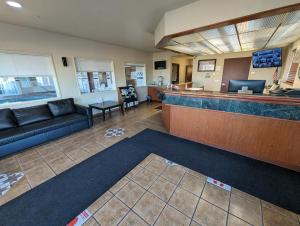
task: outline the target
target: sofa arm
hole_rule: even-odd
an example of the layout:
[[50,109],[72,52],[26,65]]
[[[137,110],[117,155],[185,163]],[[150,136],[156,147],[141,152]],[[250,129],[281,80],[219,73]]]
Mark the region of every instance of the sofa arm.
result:
[[75,108],[77,113],[84,115],[86,115],[88,119],[89,127],[92,127],[93,125],[92,113],[89,108],[81,105],[75,104]]

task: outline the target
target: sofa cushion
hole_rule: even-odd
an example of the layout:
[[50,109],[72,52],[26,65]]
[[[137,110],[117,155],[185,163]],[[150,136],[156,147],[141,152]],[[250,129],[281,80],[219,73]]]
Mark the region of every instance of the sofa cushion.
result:
[[61,100],[48,102],[48,105],[51,112],[54,117],[62,116],[65,115],[75,113],[76,111],[74,103],[74,100],[71,98],[67,99],[65,99]]
[[59,117],[44,121],[34,123],[30,124],[24,126],[6,130],[4,131],[0,131],[0,145],[4,145],[12,142],[39,134],[46,133],[46,132],[60,128],[71,125],[78,122],[85,120],[87,120],[86,116],[80,114],[74,113],[75,114],[71,114]]
[[47,105],[38,105],[40,106],[27,107],[29,108],[14,109],[12,110],[16,118],[19,125],[20,126],[28,125],[29,124],[42,121],[51,119],[53,117],[52,116]]
[[3,130],[15,127],[17,126],[15,117],[14,116],[11,110],[9,109],[0,109],[0,130]]

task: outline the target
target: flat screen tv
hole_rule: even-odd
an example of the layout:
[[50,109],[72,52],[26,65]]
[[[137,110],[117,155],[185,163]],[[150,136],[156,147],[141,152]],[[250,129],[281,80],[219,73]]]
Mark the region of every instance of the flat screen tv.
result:
[[166,68],[166,61],[155,61],[154,64],[155,70],[167,69]]
[[277,67],[281,67],[282,65],[282,49],[280,48],[273,48],[275,49],[271,49],[254,52],[252,56],[252,60],[253,68],[262,68]]

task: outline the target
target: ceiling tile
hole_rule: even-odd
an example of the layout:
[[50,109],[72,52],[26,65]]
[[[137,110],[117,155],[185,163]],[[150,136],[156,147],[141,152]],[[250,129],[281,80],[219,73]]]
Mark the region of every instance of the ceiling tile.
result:
[[220,28],[212,29],[206,31],[200,32],[201,36],[206,39],[210,39],[217,38],[225,36],[235,35],[236,33],[235,26],[233,25],[228,25],[230,26],[225,26]]
[[167,46],[164,48],[178,52],[189,54],[194,54],[198,52],[186,46],[182,45],[177,45],[175,46]]
[[269,29],[259,30],[255,31],[246,33],[241,33],[239,36],[241,44],[242,43],[262,42],[265,42],[266,45],[266,43],[275,31],[277,29],[275,28],[267,28]]
[[237,24],[237,27],[238,33],[242,33],[265,29],[270,28],[274,28],[278,27],[281,22],[283,21],[287,14],[279,14],[279,15],[268,17],[258,19],[244,22],[240,23]]
[[218,49],[216,48],[207,41],[205,40],[204,40],[200,42],[185,44],[189,47],[198,52],[200,52],[208,54],[212,54],[223,53]]
[[299,11],[295,11],[288,13],[282,23],[282,25],[288,25],[292,24],[299,23],[300,19],[300,9]]
[[200,34],[196,33],[188,35],[187,35],[174,38],[172,40],[178,43],[183,44],[189,43],[202,41],[203,39]]
[[229,36],[225,36],[220,38],[211,39],[207,40],[213,45],[219,49],[224,52],[233,51],[241,51],[241,50],[237,35],[233,35]]
[[248,43],[243,43],[241,44],[243,51],[248,51],[261,49],[265,46],[266,42],[252,42]]
[[300,38],[300,21],[299,23],[281,26],[279,28],[269,42],[267,46],[269,47],[280,46],[284,46],[295,41]]

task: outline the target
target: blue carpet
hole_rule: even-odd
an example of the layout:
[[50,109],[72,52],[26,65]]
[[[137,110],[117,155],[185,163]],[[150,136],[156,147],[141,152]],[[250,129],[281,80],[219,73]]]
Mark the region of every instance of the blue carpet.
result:
[[300,213],[300,174],[296,172],[292,171],[210,147],[151,130],[146,130],[129,139],[125,139],[109,148],[95,155],[74,167],[35,188],[4,205],[0,207],[0,225],[8,226],[13,225],[65,225],[83,210],[91,204],[102,194],[121,178],[125,175],[149,154],[154,153],[190,168],[206,175],[213,177],[246,192],[282,207]]

